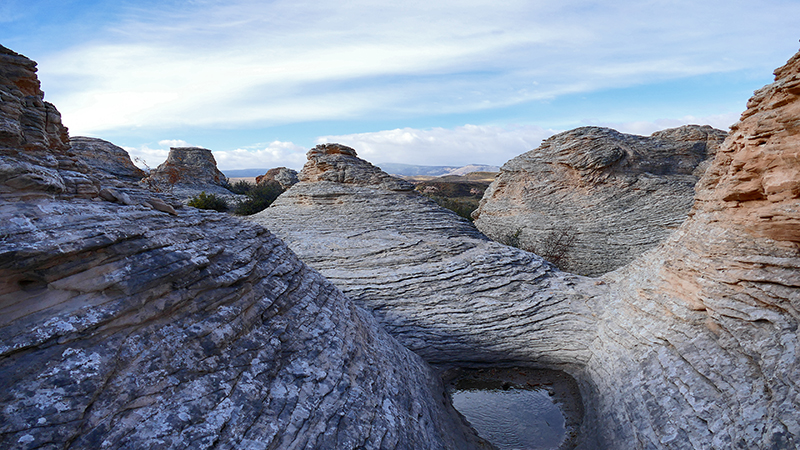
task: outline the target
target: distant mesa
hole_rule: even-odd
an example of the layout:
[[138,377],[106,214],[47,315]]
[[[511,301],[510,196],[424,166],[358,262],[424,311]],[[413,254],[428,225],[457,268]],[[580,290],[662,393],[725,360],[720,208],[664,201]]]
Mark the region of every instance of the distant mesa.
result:
[[416,165],[393,163],[378,163],[377,165],[390,174],[398,176],[427,176],[436,177],[450,175],[463,175],[474,172],[499,172],[499,166],[487,165],[471,164],[464,166],[434,166]]
[[565,270],[582,275],[597,276],[621,267],[665,239],[685,220],[694,200],[694,187],[726,136],[726,132],[707,126],[689,125],[657,132],[648,137],[625,134],[609,128],[583,127],[552,136],[535,149],[510,160],[486,191],[479,207],[473,214],[477,228],[494,240],[515,245],[541,255]]

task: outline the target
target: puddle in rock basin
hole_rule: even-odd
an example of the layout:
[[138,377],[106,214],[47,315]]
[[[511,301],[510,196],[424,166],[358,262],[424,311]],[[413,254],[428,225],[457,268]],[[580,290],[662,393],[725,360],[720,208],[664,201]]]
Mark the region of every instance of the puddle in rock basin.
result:
[[443,375],[453,405],[467,420],[480,436],[502,450],[564,449],[572,448],[583,413],[577,385],[572,378],[562,372],[521,368],[507,369],[451,369]]

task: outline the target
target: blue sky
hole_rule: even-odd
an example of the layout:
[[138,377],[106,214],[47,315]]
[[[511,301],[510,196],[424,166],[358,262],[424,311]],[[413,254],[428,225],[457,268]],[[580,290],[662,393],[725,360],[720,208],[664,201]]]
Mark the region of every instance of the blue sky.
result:
[[610,126],[622,131],[643,134],[687,123],[709,124],[725,129],[738,119],[753,91],[772,81],[772,73],[800,48],[800,0],[720,1],[476,1],[318,1],[196,0],[184,1],[0,0],[0,43],[37,61],[45,98],[57,106],[71,134],[103,138],[121,146],[153,167],[164,161],[170,145],[194,145],[212,149],[221,169],[301,167],[307,150],[322,141],[350,144],[368,161],[431,165],[500,164],[534,147],[551,134],[584,125]]

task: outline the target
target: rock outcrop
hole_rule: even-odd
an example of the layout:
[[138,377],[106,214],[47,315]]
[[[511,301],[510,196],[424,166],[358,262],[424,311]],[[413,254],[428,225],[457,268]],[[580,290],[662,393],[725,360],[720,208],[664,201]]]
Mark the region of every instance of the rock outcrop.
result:
[[684,126],[658,132],[649,137],[624,134],[608,128],[585,127],[558,134],[544,141],[540,147],[510,160],[486,192],[477,211],[473,213],[476,227],[492,239],[514,244],[539,254],[566,270],[583,275],[597,276],[627,264],[663,240],[683,222],[693,202],[695,185],[727,133],[707,126]]
[[67,128],[62,125],[60,115],[53,105],[45,101],[36,73],[36,63],[0,45],[0,158],[0,196],[16,195],[15,190],[24,189],[28,196],[64,193],[89,197],[97,195],[100,186],[84,175],[88,168],[76,157],[69,154],[70,145]]
[[69,141],[71,153],[77,155],[83,162],[89,166],[96,178],[102,178],[110,183],[114,180],[129,184],[135,184],[148,175],[145,172],[134,165],[127,151],[107,141],[101,139],[88,137],[71,137]]
[[[800,228],[800,196],[797,188],[800,140],[800,52],[776,73],[776,82],[758,91],[698,185],[697,200],[686,221],[660,245],[601,280],[562,273],[532,254],[490,241],[455,216],[410,193],[390,191],[375,183],[299,182],[253,219],[275,230],[299,256],[371,311],[389,332],[430,362],[465,367],[492,364],[553,368],[568,371],[580,384],[586,414],[580,433],[579,448],[632,448],[695,449],[718,448],[797,448],[800,435],[800,366],[797,353],[800,346],[800,255],[796,231]],[[316,173],[312,157],[304,171]]]
[[171,147],[166,161],[153,170],[149,176],[142,181],[148,188],[170,193],[184,200],[191,198],[203,192],[233,199],[236,196],[223,186],[228,181],[225,176],[217,167],[216,162],[211,151],[205,148],[193,147]]
[[283,190],[285,190],[299,182],[297,171],[284,167],[280,167],[278,168],[274,168],[269,170],[263,175],[256,177],[256,183],[260,184],[264,183],[275,182],[279,184]]
[[391,176],[372,164],[357,157],[356,151],[349,147],[334,143],[318,145],[307,153],[308,161],[302,170],[298,175],[298,179],[303,182],[311,183],[319,181],[325,181],[349,184],[360,186],[365,185],[375,185],[393,191],[408,191],[413,189],[413,185],[401,179]]
[[[57,111],[42,103],[32,61],[4,49],[0,69],[4,131],[0,167],[22,168],[3,180],[0,207],[0,391],[0,447],[7,449],[73,448],[215,448],[234,449],[294,448],[367,449],[396,448],[487,448],[445,402],[442,382],[429,366],[386,334],[369,315],[313,270],[308,268],[279,240],[262,227],[222,214],[183,208],[169,214],[135,203],[102,201],[103,183],[87,165],[61,163],[71,161],[64,128],[52,127]],[[98,189],[93,194],[69,189],[76,172]]]

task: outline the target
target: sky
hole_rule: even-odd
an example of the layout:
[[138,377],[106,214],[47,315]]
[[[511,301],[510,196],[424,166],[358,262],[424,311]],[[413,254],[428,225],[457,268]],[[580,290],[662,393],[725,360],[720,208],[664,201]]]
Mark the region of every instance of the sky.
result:
[[499,164],[536,147],[550,135],[585,125],[604,126],[639,135],[685,124],[708,124],[725,130],[738,119],[753,91],[773,81],[772,72],[800,49],[800,0],[650,1],[527,0],[483,1],[407,0],[403,2],[272,0],[0,0],[0,44],[37,61],[45,99],[57,106],[72,136],[100,137],[124,148],[152,168],[165,161],[170,146],[197,146],[211,149],[221,170],[287,166],[298,170],[306,160],[305,153],[318,143],[337,142],[354,147],[360,156],[374,163],[386,162],[425,165]]

